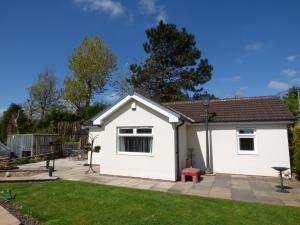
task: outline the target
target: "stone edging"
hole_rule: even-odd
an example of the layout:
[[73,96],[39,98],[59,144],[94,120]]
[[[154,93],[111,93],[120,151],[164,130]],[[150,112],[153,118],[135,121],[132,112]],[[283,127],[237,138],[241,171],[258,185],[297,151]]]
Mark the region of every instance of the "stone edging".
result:
[[5,200],[0,200],[0,205],[4,208],[21,222],[21,224],[26,225],[40,225],[42,224],[30,215],[26,214],[24,214],[15,206],[10,203],[3,201]]
[[52,176],[54,177],[0,177],[0,183],[2,183],[9,182],[7,183],[16,182],[35,182],[50,181],[54,181],[60,178],[58,177]]

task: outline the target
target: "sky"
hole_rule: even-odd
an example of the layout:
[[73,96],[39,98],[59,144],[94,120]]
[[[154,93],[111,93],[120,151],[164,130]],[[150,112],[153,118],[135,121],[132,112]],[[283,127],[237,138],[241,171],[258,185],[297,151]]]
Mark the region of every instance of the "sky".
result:
[[[130,64],[139,62],[146,57],[142,45],[146,41],[145,30],[150,27],[156,26],[159,20],[176,24],[180,29],[184,27],[195,35],[197,47],[201,49],[202,57],[207,58],[214,68],[212,79],[202,87],[219,97],[230,97],[237,93],[243,96],[275,95],[286,90],[293,85],[300,85],[300,0],[293,0],[225,0],[192,0],[186,1],[174,0],[170,1],[156,0],[47,0],[40,1],[36,0],[2,0],[0,6],[0,113],[9,106],[10,102],[23,103],[28,97],[28,88],[37,78],[38,74],[47,67],[53,70],[57,74],[59,86],[63,85],[64,76],[72,74],[68,68],[68,59],[75,47],[79,45],[85,35],[92,36],[96,34],[109,46],[116,55],[119,74],[126,73]],[[109,89],[101,95],[95,97],[95,101],[101,101],[112,102],[119,97],[114,89]]]

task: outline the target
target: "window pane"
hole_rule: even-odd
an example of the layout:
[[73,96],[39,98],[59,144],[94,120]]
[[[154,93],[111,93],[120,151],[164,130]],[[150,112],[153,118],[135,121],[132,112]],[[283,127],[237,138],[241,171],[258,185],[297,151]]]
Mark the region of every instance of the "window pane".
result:
[[150,128],[138,128],[137,131],[138,134],[151,134],[152,133],[152,129]]
[[122,152],[132,152],[151,153],[152,151],[152,137],[142,137],[124,136],[120,136],[119,139],[119,151]]
[[128,133],[132,134],[133,133],[133,129],[125,128],[123,128],[119,130],[119,133],[124,134],[130,134]]
[[254,151],[254,138],[241,138],[239,139],[240,149],[242,151]]
[[239,129],[239,134],[254,134],[254,129],[250,128],[242,128],[244,129]]

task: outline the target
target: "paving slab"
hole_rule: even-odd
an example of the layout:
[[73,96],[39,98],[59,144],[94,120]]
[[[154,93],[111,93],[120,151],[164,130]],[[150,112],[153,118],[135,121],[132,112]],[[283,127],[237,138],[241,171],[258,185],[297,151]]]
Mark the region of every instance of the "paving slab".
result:
[[283,201],[282,201],[279,199],[274,197],[268,196],[256,196],[256,201],[262,203],[273,204],[282,205],[284,204]]
[[212,185],[206,185],[196,184],[192,186],[191,189],[195,189],[205,191],[210,191],[212,187]]
[[209,195],[209,191],[207,190],[191,189],[189,189],[186,193],[186,194],[191,195],[204,197],[208,197]]
[[214,182],[214,186],[221,187],[225,187],[230,188],[231,186],[231,177],[227,175],[226,177],[225,175],[219,176],[217,175]]
[[170,189],[174,184],[175,183],[167,182],[158,182],[158,183],[154,185],[151,189],[160,191],[164,191],[165,192],[169,190],[167,189]]
[[0,225],[17,225],[21,224],[19,220],[5,209],[1,206],[0,207]]
[[231,182],[232,185],[237,185],[244,186],[244,185],[248,186],[249,185],[249,181],[245,179],[241,179],[237,178],[239,179],[233,179],[232,177]]
[[129,179],[120,184],[120,186],[129,187],[133,187],[140,184],[141,182],[142,184],[142,181],[137,179]]
[[300,207],[300,202],[298,201],[290,200],[292,201],[286,200],[282,200],[285,205],[290,206],[296,207]]
[[203,180],[198,183],[194,184],[196,186],[203,186],[210,187],[214,185],[214,181],[207,181]]
[[260,181],[261,182],[257,181],[249,181],[249,183],[252,189],[254,190],[265,191],[269,191],[273,190],[273,189],[269,183]]
[[201,181],[200,182],[204,181],[205,182],[214,182],[216,178],[214,177],[216,176],[201,176]]
[[216,174],[215,179],[215,181],[217,181],[230,182],[231,180],[231,176],[227,174]]
[[248,179],[249,176],[245,175],[232,174],[231,176],[232,178],[243,179]]
[[119,186],[126,181],[122,180],[124,179],[114,179],[110,181],[106,183],[106,184],[114,186]]
[[231,188],[238,189],[248,190],[252,190],[251,186],[249,185],[232,185]]
[[224,181],[215,181],[213,185],[217,187],[219,187],[230,188],[231,186],[231,182],[227,181],[223,182]]
[[98,183],[106,184],[114,180],[113,178],[96,176],[95,178],[94,176],[94,181]]
[[192,182],[188,182],[182,183],[184,182],[177,182],[179,183],[175,183],[172,187],[168,189],[169,192],[182,193],[186,193],[193,185],[193,183]]
[[211,192],[223,192],[228,193],[226,192],[230,193],[231,191],[231,189],[229,188],[221,187],[213,186],[210,191]]
[[210,191],[208,196],[210,197],[217,198],[227,199],[231,199],[231,192],[229,191],[225,192],[211,191]]
[[300,201],[300,195],[296,193],[287,193],[275,192],[275,194],[274,195],[280,199],[290,201]]
[[256,198],[252,191],[243,189],[232,188],[231,191],[231,198],[235,200],[250,201],[256,201]]
[[134,188],[143,189],[150,189],[155,185],[157,184],[157,181],[153,181],[141,180],[143,181],[138,184],[134,186]]
[[275,196],[268,191],[254,190],[253,191],[254,195],[257,196],[266,196],[277,197]]

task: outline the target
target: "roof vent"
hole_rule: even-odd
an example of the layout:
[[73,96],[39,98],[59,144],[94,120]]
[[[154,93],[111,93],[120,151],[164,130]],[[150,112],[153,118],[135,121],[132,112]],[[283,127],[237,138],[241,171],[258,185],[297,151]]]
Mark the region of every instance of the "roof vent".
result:
[[136,111],[136,103],[134,101],[131,105],[131,107],[132,111]]

